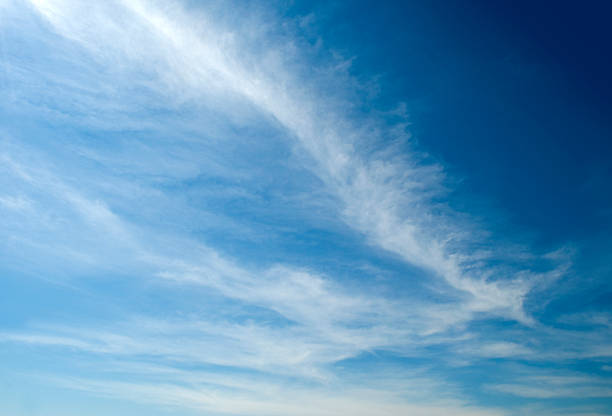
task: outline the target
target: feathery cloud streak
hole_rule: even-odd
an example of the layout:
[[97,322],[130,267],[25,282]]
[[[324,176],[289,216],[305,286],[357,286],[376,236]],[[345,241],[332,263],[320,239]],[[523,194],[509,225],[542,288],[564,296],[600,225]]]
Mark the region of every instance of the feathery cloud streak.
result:
[[[337,106],[323,104],[327,98],[299,83],[303,80],[293,79],[281,57],[253,54],[241,48],[239,37],[217,27],[203,15],[194,20],[179,9],[133,0],[87,8],[83,5],[62,1],[33,1],[35,6],[60,34],[81,43],[100,59],[111,64],[127,62],[150,71],[153,67],[168,95],[185,99],[183,91],[192,91],[186,95],[194,100],[206,95],[234,93],[247,99],[271,115],[290,131],[314,161],[313,170],[342,202],[342,215],[347,224],[361,232],[373,243],[399,255],[408,262],[432,271],[454,288],[470,294],[465,306],[471,311],[497,313],[527,322],[529,318],[523,313],[522,302],[536,276],[522,273],[488,279],[489,275],[500,271],[482,270],[477,266],[479,259],[469,254],[463,237],[467,231],[450,222],[446,217],[435,213],[428,194],[438,186],[439,174],[434,166],[420,166],[411,160],[390,160],[359,154],[357,149],[367,140],[364,134],[377,134],[376,130],[359,128],[338,113]],[[249,26],[243,35],[251,35]]]

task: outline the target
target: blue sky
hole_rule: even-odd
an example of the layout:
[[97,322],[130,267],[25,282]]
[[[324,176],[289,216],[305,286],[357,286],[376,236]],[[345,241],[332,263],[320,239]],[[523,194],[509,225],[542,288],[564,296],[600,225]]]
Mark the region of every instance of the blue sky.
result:
[[0,0],[0,413],[14,416],[129,415],[466,415],[612,415],[612,297],[610,256],[612,215],[609,75],[612,63],[607,55],[606,6],[588,3],[582,5],[472,2],[393,3],[296,1],[258,2],[112,0],[104,3],[67,0]]

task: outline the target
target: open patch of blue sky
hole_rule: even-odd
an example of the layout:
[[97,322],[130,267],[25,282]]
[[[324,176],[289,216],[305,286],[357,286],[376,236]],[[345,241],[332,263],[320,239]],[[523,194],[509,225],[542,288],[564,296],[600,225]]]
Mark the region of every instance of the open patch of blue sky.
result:
[[612,313],[610,309],[610,132],[602,115],[609,109],[578,67],[546,49],[547,38],[526,17],[524,31],[508,31],[501,17],[518,18],[503,7],[397,3],[373,11],[366,2],[267,2],[0,0],[0,384],[0,411],[10,415],[155,414],[216,415],[603,415],[612,413]]

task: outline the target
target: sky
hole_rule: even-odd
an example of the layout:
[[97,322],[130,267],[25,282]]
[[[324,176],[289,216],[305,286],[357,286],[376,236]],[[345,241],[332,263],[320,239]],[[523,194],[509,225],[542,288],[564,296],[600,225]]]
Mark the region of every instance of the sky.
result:
[[609,6],[601,2],[454,1],[394,2],[280,0],[276,1],[116,0],[85,2],[74,0],[0,0],[0,414],[14,416],[138,415],[273,416],[415,416],[612,415],[612,152]]

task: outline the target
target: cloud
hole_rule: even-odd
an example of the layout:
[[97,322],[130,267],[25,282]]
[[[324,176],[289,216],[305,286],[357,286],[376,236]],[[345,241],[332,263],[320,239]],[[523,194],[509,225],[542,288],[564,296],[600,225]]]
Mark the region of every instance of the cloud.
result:
[[531,356],[536,352],[531,349],[521,344],[511,342],[494,342],[490,343],[478,343],[477,345],[466,348],[463,352],[469,355],[471,354],[478,357],[491,358],[498,358],[522,356]]
[[571,399],[606,398],[612,396],[612,384],[609,378],[578,372],[573,372],[557,369],[523,366],[515,367],[515,376],[498,384],[489,384],[484,387],[490,390],[518,397],[534,399]]
[[135,397],[145,403],[154,403],[165,406],[203,410],[217,414],[284,415],[334,415],[347,412],[354,415],[382,416],[402,414],[421,415],[443,415],[451,413],[464,416],[486,416],[503,415],[500,411],[467,406],[456,403],[438,406],[430,405],[411,405],[403,403],[396,397],[373,390],[350,391],[340,395],[322,391],[300,391],[295,389],[288,391],[279,388],[228,394],[215,388],[199,387],[182,387],[175,385],[153,384],[122,382],[96,381],[80,379],[55,379],[54,382],[74,389],[87,391],[97,395],[126,398],[131,399]]
[[612,388],[599,386],[584,386],[574,385],[567,387],[542,387],[531,384],[497,384],[491,388],[500,392],[522,397],[531,398],[547,399],[558,398],[605,398],[612,397]]
[[[199,11],[197,19],[191,18],[179,7],[129,0],[88,7],[66,0],[31,2],[58,33],[81,44],[104,64],[153,73],[160,82],[161,91],[176,100],[213,100],[219,109],[244,99],[271,116],[283,126],[312,161],[310,167],[340,202],[339,213],[346,223],[364,235],[370,243],[396,254],[406,261],[429,271],[465,296],[464,307],[475,313],[485,312],[507,316],[525,323],[532,322],[523,309],[524,298],[536,281],[560,275],[567,266],[544,274],[521,270],[509,271],[483,266],[471,240],[478,237],[466,224],[456,223],[447,208],[432,203],[431,192],[440,187],[442,173],[439,167],[420,164],[415,157],[393,158],[387,152],[367,154],[360,150],[366,143],[382,141],[377,137],[385,134],[372,119],[359,119],[360,125],[344,116],[347,104],[336,97],[325,97],[310,83],[289,73],[292,63],[276,54],[264,54],[260,48],[254,52],[241,47],[249,36],[261,39],[262,33],[251,26],[230,31]],[[285,51],[282,41],[268,40],[267,47],[276,46]]]

